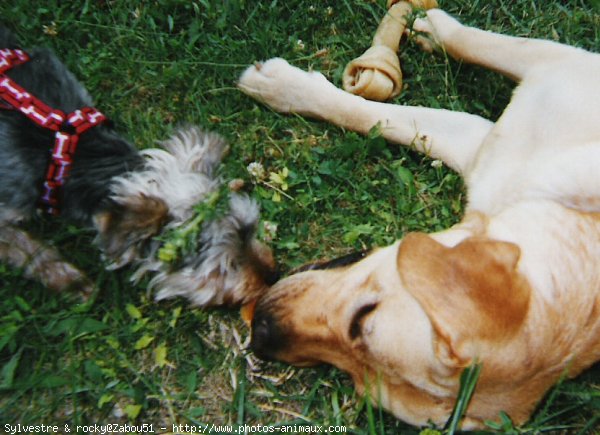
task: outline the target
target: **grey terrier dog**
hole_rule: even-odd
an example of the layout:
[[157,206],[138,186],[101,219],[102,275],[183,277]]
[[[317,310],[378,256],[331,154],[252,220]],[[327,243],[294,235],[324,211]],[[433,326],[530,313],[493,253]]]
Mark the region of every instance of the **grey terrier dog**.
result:
[[134,281],[147,274],[153,274],[149,284],[158,299],[183,296],[196,306],[245,303],[255,299],[265,286],[275,280],[274,264],[270,250],[255,238],[260,211],[257,203],[245,194],[228,191],[217,171],[227,147],[221,136],[192,127],[181,129],[159,147],[139,151],[116,132],[103,114],[94,109],[90,95],[53,53],[46,49],[20,50],[13,34],[0,26],[0,261],[21,269],[26,277],[40,281],[49,288],[60,290],[73,288],[86,297],[95,286],[81,271],[63,259],[57,250],[38,241],[18,225],[40,209],[97,230],[96,242],[111,269],[131,264],[135,269]]

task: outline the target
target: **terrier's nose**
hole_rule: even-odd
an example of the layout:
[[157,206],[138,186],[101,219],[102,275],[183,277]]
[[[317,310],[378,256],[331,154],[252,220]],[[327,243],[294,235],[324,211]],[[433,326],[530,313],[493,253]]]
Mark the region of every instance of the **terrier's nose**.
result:
[[260,358],[266,360],[275,360],[278,352],[284,347],[285,343],[284,335],[281,329],[278,325],[273,315],[260,309],[255,314],[252,323],[251,343],[249,348]]

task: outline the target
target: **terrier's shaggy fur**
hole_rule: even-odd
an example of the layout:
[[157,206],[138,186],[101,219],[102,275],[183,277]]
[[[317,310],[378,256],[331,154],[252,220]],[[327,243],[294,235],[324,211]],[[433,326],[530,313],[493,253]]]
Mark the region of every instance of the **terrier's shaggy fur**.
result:
[[[271,281],[274,268],[270,251],[254,238],[259,216],[258,205],[246,195],[233,192],[229,195],[227,212],[202,222],[200,231],[193,233],[196,250],[174,263],[160,260],[158,255],[164,236],[193,218],[195,206],[219,190],[222,182],[216,172],[227,146],[220,136],[192,127],[183,129],[162,144],[163,149],[149,149],[140,152],[117,133],[108,122],[89,129],[81,135],[68,178],[60,192],[61,217],[95,228],[97,232],[96,242],[112,268],[131,265],[137,268],[134,280],[148,273],[155,274],[150,284],[158,299],[183,296],[198,306],[243,303],[255,299],[267,282]],[[94,289],[93,283],[78,269],[64,260],[56,250],[37,241],[18,226],[35,212],[54,140],[54,132],[38,126],[17,111],[0,109],[0,260],[22,269],[27,277],[39,280],[55,291],[73,287],[86,296]],[[6,75],[46,104],[67,113],[93,104],[90,95],[60,61],[47,48],[28,51],[30,61],[9,70]],[[0,48],[17,48],[17,42],[10,32],[0,26]]]

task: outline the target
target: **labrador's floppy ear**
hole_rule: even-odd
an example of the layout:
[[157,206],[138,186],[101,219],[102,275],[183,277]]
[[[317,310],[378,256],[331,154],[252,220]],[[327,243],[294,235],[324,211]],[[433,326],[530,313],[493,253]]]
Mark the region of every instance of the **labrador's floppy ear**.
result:
[[512,243],[480,238],[470,238],[451,248],[444,246],[425,234],[412,232],[406,236],[400,245],[397,258],[398,272],[405,288],[421,305],[429,317],[438,338],[436,345],[438,352],[442,351],[440,345],[447,345],[441,355],[449,359],[449,363],[459,364],[465,346],[474,346],[488,342],[496,343],[508,339],[517,331],[526,315],[529,305],[530,287],[517,268],[521,252],[519,247]]

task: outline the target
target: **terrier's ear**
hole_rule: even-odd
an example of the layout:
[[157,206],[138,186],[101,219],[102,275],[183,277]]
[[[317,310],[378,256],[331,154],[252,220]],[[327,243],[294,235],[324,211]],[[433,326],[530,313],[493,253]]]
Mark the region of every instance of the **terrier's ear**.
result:
[[98,233],[97,242],[105,255],[109,260],[114,261],[117,267],[125,264],[138,254],[138,249],[144,241],[157,234],[163,226],[168,216],[168,207],[162,199],[139,194],[131,197],[120,197],[117,202],[113,203],[113,207],[101,212],[94,216],[94,222]]
[[195,126],[191,126],[186,128],[182,128],[166,141],[161,142],[162,147],[169,151],[176,160],[184,172],[189,171],[202,173],[211,178],[216,177],[217,170],[225,154],[228,152],[229,148],[224,138],[217,134],[212,132],[206,132]]
[[520,248],[512,243],[486,239],[467,239],[454,247],[448,248],[424,234],[414,233],[406,236],[400,245],[397,258],[398,269],[403,285],[422,306],[429,317],[438,338],[438,344],[445,344],[444,349],[438,347],[438,352],[443,351],[450,362],[457,363],[466,348],[486,342],[496,343],[510,338],[521,326],[529,307],[530,287],[517,268],[520,256]]

